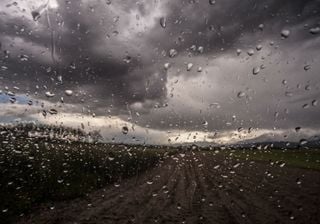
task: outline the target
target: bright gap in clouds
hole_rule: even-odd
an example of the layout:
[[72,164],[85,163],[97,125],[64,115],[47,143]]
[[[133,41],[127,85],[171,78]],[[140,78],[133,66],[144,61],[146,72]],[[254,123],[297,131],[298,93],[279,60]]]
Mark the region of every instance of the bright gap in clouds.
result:
[[58,4],[57,0],[49,0],[49,4],[48,4],[50,8],[58,8],[59,5]]

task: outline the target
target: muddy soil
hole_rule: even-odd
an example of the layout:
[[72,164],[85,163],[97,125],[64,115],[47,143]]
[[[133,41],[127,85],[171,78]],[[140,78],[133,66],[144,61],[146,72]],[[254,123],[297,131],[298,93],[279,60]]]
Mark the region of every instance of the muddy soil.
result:
[[84,198],[42,206],[33,213],[21,219],[19,223],[43,223],[50,224],[65,223],[70,224],[83,223],[87,224],[130,223],[230,223],[250,223],[254,224],[263,223],[316,223],[320,223],[320,172],[318,171],[285,166],[283,167],[265,162],[243,161],[237,161],[222,155],[205,152],[189,152],[166,160],[153,169],[138,176],[104,188],[90,194]]

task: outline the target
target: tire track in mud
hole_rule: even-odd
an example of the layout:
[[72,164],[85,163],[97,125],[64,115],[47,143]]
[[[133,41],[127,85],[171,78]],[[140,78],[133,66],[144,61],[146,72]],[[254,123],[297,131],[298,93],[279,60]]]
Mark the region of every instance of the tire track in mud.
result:
[[[238,161],[228,158],[224,155],[215,155],[210,152],[188,152],[178,154],[137,177],[122,181],[120,187],[110,186],[90,194],[84,199],[78,199],[68,202],[56,202],[54,210],[44,208],[35,213],[21,219],[20,223],[68,223],[72,224],[83,223],[89,224],[98,223],[215,223],[297,223],[320,223],[320,172],[289,167],[280,168],[271,166],[267,163],[251,163],[247,161]],[[303,186],[299,186],[293,181],[298,177],[303,176],[304,182]],[[233,166],[240,162],[238,166]]]

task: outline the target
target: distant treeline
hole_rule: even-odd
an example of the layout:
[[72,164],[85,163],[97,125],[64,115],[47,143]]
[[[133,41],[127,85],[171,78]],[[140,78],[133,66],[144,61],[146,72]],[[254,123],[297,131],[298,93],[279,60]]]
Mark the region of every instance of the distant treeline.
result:
[[87,133],[79,128],[74,128],[63,126],[52,125],[37,123],[19,123],[15,124],[0,124],[0,138],[8,137],[13,138],[32,138],[53,139],[70,141],[93,142],[98,142],[103,139],[99,131],[95,131]]

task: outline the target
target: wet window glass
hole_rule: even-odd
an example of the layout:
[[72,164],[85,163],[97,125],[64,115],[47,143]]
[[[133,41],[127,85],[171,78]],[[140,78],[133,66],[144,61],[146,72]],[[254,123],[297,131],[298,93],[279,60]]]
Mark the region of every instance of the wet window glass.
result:
[[320,0],[77,0],[0,0],[0,221],[4,223],[211,223],[320,223],[320,54]]

